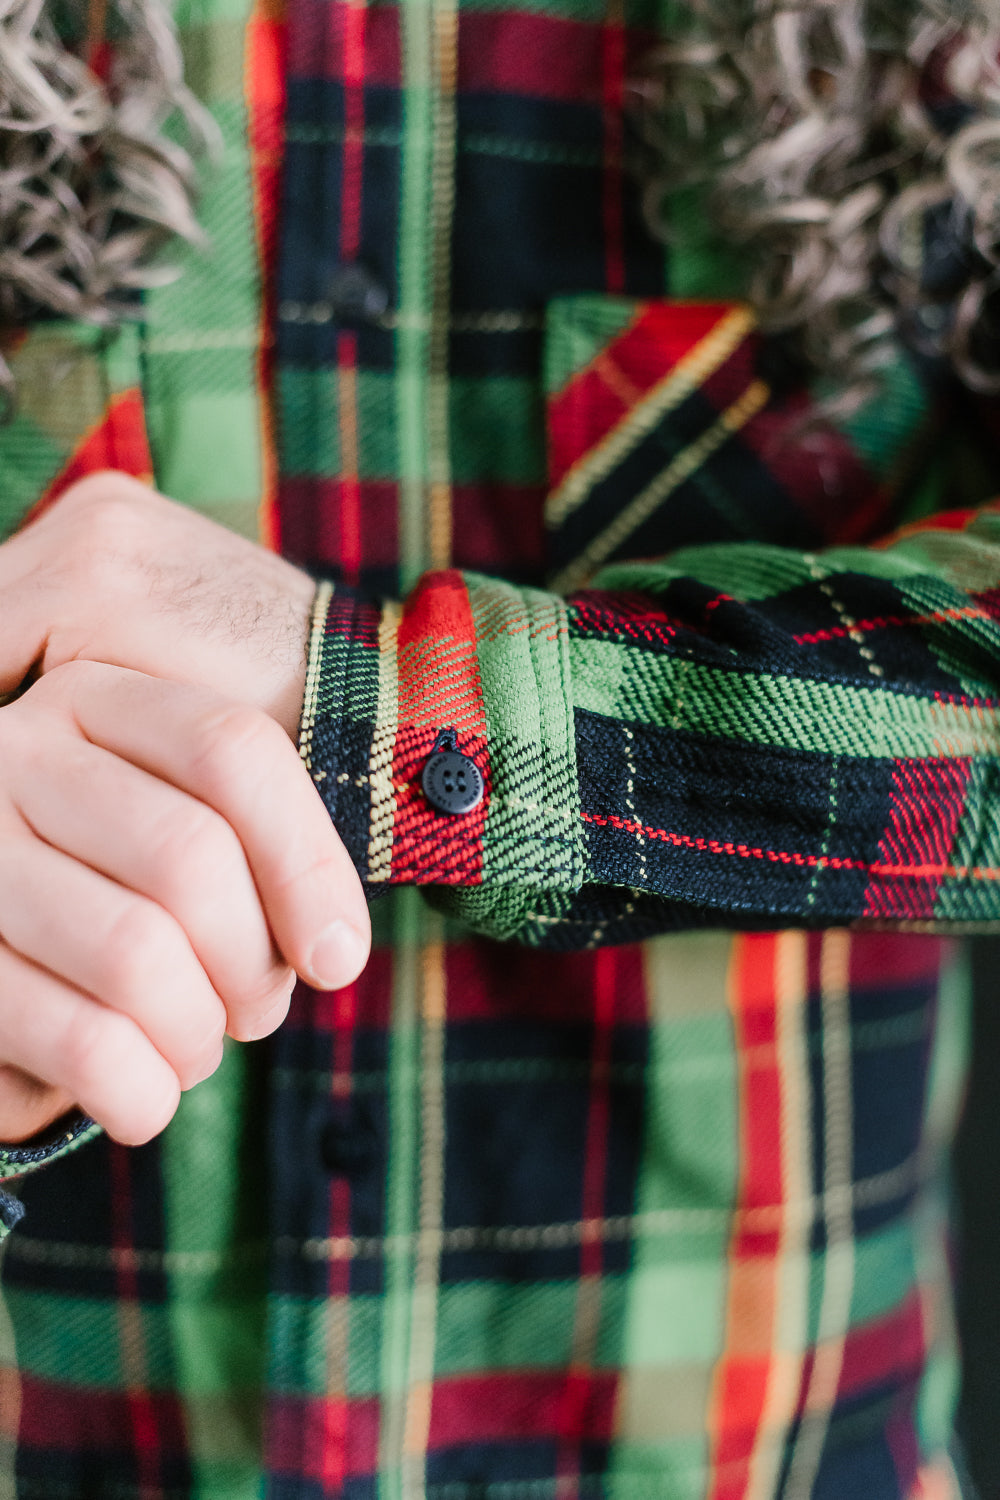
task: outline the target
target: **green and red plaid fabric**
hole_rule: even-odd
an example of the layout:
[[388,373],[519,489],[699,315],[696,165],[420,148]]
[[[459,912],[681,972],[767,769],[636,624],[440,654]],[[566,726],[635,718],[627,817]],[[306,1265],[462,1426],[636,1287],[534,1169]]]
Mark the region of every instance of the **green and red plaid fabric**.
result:
[[[959,516],[953,529],[920,530],[876,552],[851,547],[804,554],[762,544],[722,544],[672,553],[666,560],[609,567],[589,589],[564,597],[456,571],[427,575],[404,604],[373,605],[336,591],[327,614],[315,692],[307,712],[308,762],[366,880],[460,887],[437,904],[495,937],[554,947],[587,947],[702,924],[794,922],[817,927],[890,920],[984,926],[1000,918],[1000,730],[996,664],[1000,656],[1000,514],[992,509]],[[478,764],[488,791],[473,816],[456,818],[438,810],[421,791],[421,773],[444,726],[457,728],[459,749]]]
[[[82,470],[111,462],[286,551],[335,583],[316,633],[302,752],[373,891],[374,957],[358,983],[333,995],[298,989],[288,1022],[270,1043],[232,1049],[159,1140],[132,1152],[101,1139],[51,1144],[46,1171],[7,1153],[27,1214],[6,1241],[0,1347],[0,1488],[27,1500],[797,1500],[934,1500],[959,1494],[948,1458],[956,1380],[941,1170],[961,1090],[966,985],[963,954],[940,936],[848,931],[831,923],[985,925],[1000,917],[995,822],[998,515],[986,510],[869,546],[901,521],[987,500],[997,464],[990,415],[927,383],[901,359],[878,406],[839,426],[805,421],[812,400],[754,329],[724,255],[700,234],[697,203],[675,203],[685,233],[667,256],[642,228],[622,107],[627,72],[673,21],[653,0],[372,0],[186,1],[178,6],[191,80],[215,110],[228,146],[203,211],[214,249],[146,302],[142,322],[111,337],[59,325],[32,330],[15,354],[22,408],[0,439],[4,519],[11,528]],[[463,821],[432,812],[418,783],[436,732],[451,725],[485,776],[484,805]]]

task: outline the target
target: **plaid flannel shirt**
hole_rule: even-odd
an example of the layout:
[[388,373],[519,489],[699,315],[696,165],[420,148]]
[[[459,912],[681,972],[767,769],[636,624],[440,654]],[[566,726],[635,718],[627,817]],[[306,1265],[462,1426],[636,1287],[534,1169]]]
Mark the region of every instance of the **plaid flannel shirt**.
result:
[[[657,0],[289,0],[186,0],[178,6],[191,82],[211,104],[228,145],[203,207],[213,247],[115,336],[58,322],[27,331],[14,353],[22,405],[0,437],[0,507],[9,530],[94,467],[122,467],[336,580],[314,631],[302,753],[373,892],[374,957],[358,983],[333,995],[298,989],[288,1022],[269,1043],[234,1049],[155,1143],[127,1151],[86,1130],[0,1159],[28,1212],[5,1243],[0,1351],[0,1487],[25,1499],[562,1500],[783,1500],[949,1496],[954,1357],[940,1176],[963,1072],[963,954],[943,938],[832,925],[983,927],[1000,918],[995,800],[1000,517],[983,507],[996,466],[991,415],[898,363],[877,406],[842,424],[802,425],[810,400],[755,331],[724,248],[711,243],[687,194],[672,203],[682,234],[668,255],[646,235],[625,165],[624,86],[630,67],[672,22]],[[421,792],[421,769],[444,726],[481,769],[486,797],[463,819],[436,813]],[[901,521],[966,507],[876,549],[868,544]]]

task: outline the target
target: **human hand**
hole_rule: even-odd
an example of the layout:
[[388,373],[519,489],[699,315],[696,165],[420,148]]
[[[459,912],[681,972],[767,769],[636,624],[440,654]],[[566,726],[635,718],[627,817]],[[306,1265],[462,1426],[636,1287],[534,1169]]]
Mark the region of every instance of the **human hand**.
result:
[[205,690],[95,663],[77,662],[55,668],[0,712],[0,991],[9,997],[0,1014],[0,1140],[24,1140],[76,1103],[122,1143],[139,1144],[165,1128],[183,1090],[215,1071],[225,1032],[244,1041],[271,1033],[287,1012],[294,971],[329,989],[352,981],[368,957],[368,911],[355,871],[293,746],[269,717]]
[[170,680],[197,683],[270,714],[294,738],[302,706],[309,624],[315,586],[309,575],[275,555],[122,474],[96,473],[75,485],[38,520],[0,546],[0,693],[14,691],[32,669],[44,672],[73,660],[101,661]]

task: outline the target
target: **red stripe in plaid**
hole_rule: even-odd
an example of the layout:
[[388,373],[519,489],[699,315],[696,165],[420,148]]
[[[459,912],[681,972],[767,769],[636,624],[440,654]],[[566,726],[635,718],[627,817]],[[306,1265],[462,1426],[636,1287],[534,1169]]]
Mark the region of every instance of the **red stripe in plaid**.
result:
[[[347,1444],[349,1404],[345,1396],[328,1393],[322,1404],[322,1421],[309,1424],[307,1430],[311,1440],[311,1448],[305,1460],[302,1471],[309,1475],[316,1475],[321,1478],[325,1492],[339,1494],[347,1475]],[[333,1191],[346,1193],[346,1184],[336,1184]]]
[[[399,553],[399,488],[394,481],[361,478],[353,475],[336,479],[289,477],[282,485],[282,543],[288,554],[340,571],[346,567],[342,548],[360,549],[360,561],[368,574],[397,568]],[[480,484],[457,484],[452,487],[452,505],[455,522],[455,561],[460,567],[495,572],[495,556],[504,555],[512,572],[535,575],[540,568],[545,548],[540,486],[491,482]],[[342,358],[340,371],[351,368]]]
[[[755,847],[677,833],[617,816],[581,813],[581,819],[599,826],[610,826],[621,831],[659,840],[679,848],[801,868],[855,871],[867,871],[881,882],[903,879],[922,882],[935,892],[944,879],[959,879],[980,882],[1000,881],[1000,867],[988,866],[958,865],[945,861],[893,856],[892,833],[883,840],[886,857],[869,863],[861,860]],[[898,910],[899,902],[895,897],[891,914],[898,918],[908,917],[916,913]],[[865,916],[890,914],[881,912],[864,911]]]
[[855,632],[867,633],[896,628],[918,627],[962,619],[988,619],[997,617],[984,603],[908,615],[884,616],[854,621],[848,626],[833,627],[817,631],[793,635],[792,639],[798,644],[814,644],[846,638],[854,639]]
[[[814,403],[802,392],[786,397],[773,397],[740,428],[738,443],[751,451],[793,501],[796,514],[808,521],[825,543],[845,543],[863,538],[884,516],[891,497],[845,438],[832,424],[817,418]],[[744,339],[726,360],[699,385],[699,394],[710,401],[715,410],[721,412],[735,402],[760,375],[761,338],[755,332]],[[796,436],[808,420],[810,437],[806,448]]]
[[[344,548],[348,548],[352,567],[356,568],[361,557],[367,569],[395,568],[398,558],[398,490],[394,481],[360,480],[356,474],[336,479],[288,478],[282,480],[282,545],[290,555],[339,568],[345,567]],[[338,340],[339,368],[341,375],[354,367],[343,356],[343,338],[354,336],[342,334]]]
[[[287,1394],[271,1398],[270,1417],[269,1473],[279,1475],[288,1475],[298,1481],[323,1481],[327,1460],[323,1450],[326,1433],[328,1399],[324,1396],[317,1397]],[[381,1402],[376,1396],[348,1400],[344,1404],[343,1470],[349,1476],[374,1474],[377,1463]],[[314,1468],[302,1467],[303,1447]]]
[[452,510],[454,521],[453,559],[456,567],[496,573],[496,556],[503,556],[510,574],[537,576],[542,567],[546,546],[543,516],[543,490],[541,486],[508,484],[491,482],[482,484],[456,484],[452,486]]
[[[331,1257],[328,1266],[328,1297],[339,1300],[332,1302],[327,1349],[327,1392],[321,1441],[321,1470],[324,1486],[339,1494],[347,1473],[347,1442],[348,1401],[346,1391],[348,1371],[350,1260]],[[326,997],[314,1024],[333,1032],[333,1049],[331,1087],[334,1096],[342,1099],[351,1097],[354,1031],[357,1018],[357,985],[352,985]],[[352,1180],[348,1173],[331,1176],[328,1230],[329,1237],[347,1239],[351,1233]]]
[[[585,1012],[581,997],[591,997],[597,988],[600,952],[584,951],[566,954],[530,950],[511,944],[499,950],[497,945],[481,940],[450,944],[446,952],[449,1023],[524,1019],[543,1025],[554,1023],[577,1025]],[[611,950],[615,957],[613,968],[600,970],[602,990],[611,989],[607,1001],[617,1025],[648,1026],[643,949],[636,944]]]
[[733,957],[734,986],[731,1001],[739,1070],[739,1131],[741,1167],[736,1219],[729,1252],[729,1286],[724,1350],[716,1370],[710,1431],[713,1435],[709,1500],[742,1500],[749,1482],[751,1465],[764,1416],[773,1370],[782,1232],[778,1215],[773,1229],[749,1227],[747,1216],[757,1209],[783,1205],[786,1197],[782,1080],[779,1051],[779,971],[782,937],[768,934],[740,939]]
[[[343,263],[353,263],[360,255],[362,207],[365,109],[364,90],[366,75],[366,10],[363,5],[349,4],[341,11],[328,13],[338,18],[342,60],[344,140],[341,154],[340,257]],[[342,397],[339,403],[342,482],[340,517],[339,556],[344,578],[350,585],[358,582],[362,560],[361,507],[358,465],[359,423],[357,395],[358,345],[356,332],[341,328],[336,337],[336,362]]]
[[566,1372],[553,1373],[523,1371],[438,1379],[434,1384],[429,1445],[431,1450],[464,1443],[521,1442],[535,1438],[550,1439],[554,1434],[566,1441],[607,1441],[612,1433],[617,1373],[604,1371],[575,1376]]
[[367,75],[366,46],[366,9],[361,5],[349,4],[343,10],[342,44],[344,93],[343,102],[345,136],[341,158],[340,246],[342,260],[354,260],[360,253],[362,189],[363,174],[364,88]]
[[277,506],[277,457],[273,413],[274,345],[270,333],[274,325],[275,301],[275,270],[286,91],[286,57],[287,39],[282,0],[258,0],[247,30],[246,51],[246,87],[251,176],[254,198],[254,221],[258,259],[264,284],[256,374],[262,430],[262,481],[259,508],[260,542],[278,548],[280,519]]
[[994,588],[977,593],[973,593],[972,597],[987,617],[993,620],[1000,620],[1000,588]]
[[585,821],[602,827],[609,826],[622,831],[660,840],[675,847],[710,853],[721,854],[797,867],[854,870],[870,869],[874,871],[883,868],[854,859],[806,854],[793,851],[778,850],[683,834],[645,824],[615,815],[602,815],[583,812],[580,816]]
[[[396,803],[392,857],[392,879],[451,884],[478,884],[482,878],[482,839],[489,805],[491,784],[486,737],[486,722],[478,667],[475,626],[463,575],[454,571],[431,575],[414,590],[407,603],[397,637],[398,686],[398,724],[392,772]],[[443,817],[429,804],[420,787],[420,777],[439,730],[455,726],[460,751],[474,759],[484,778],[485,792],[481,805],[462,818]]]
[[551,485],[558,486],[575,463],[610,435],[619,424],[631,416],[634,407],[669,375],[673,368],[734,311],[731,303],[664,303],[640,304],[637,315],[624,331],[549,401],[548,409],[549,460]]
[[154,1395],[149,1391],[149,1372],[137,1271],[130,1252],[135,1243],[135,1235],[131,1180],[133,1156],[126,1148],[112,1144],[109,1153],[111,1188],[113,1249],[119,1253],[116,1266],[117,1310],[128,1422],[131,1428],[130,1445],[135,1452],[140,1491],[155,1495],[160,1481],[158,1461],[163,1451]]
[[[962,815],[973,762],[968,759],[898,761],[893,772],[889,824],[879,846],[879,865],[873,866],[874,879],[865,896],[863,916],[874,918],[918,919],[932,917],[936,895],[949,868],[947,862]],[[892,870],[898,869],[901,878],[894,878]]]
[[389,1029],[392,999],[393,950],[386,947],[375,947],[372,952],[368,964],[355,985],[357,1013],[364,1018],[364,1027],[385,1032]]
[[131,388],[111,398],[102,419],[85,434],[59,473],[28,513],[22,524],[26,524],[39,515],[52,504],[74,483],[88,475],[106,469],[115,469],[144,480],[151,479],[153,467],[148,441],[141,392]]
[[672,617],[654,600],[647,596],[599,591],[582,591],[574,596],[571,607],[573,625],[583,634],[598,636],[603,633],[612,633],[643,644],[667,645],[675,638],[679,630],[702,632],[698,624]]
[[363,13],[365,51],[363,83],[368,86],[399,87],[401,75],[400,62],[399,13],[395,6],[384,5],[358,6],[350,0],[297,0],[289,61],[291,75],[296,78],[325,78],[339,80],[358,76],[354,69],[355,41],[351,34],[359,23],[352,12]]
[[998,508],[1000,501],[976,509],[960,508],[939,512],[904,525],[890,532],[873,545],[881,549],[891,546],[903,539],[930,531],[964,531],[974,524],[979,517],[985,513]]
[[914,1380],[921,1374],[926,1346],[924,1331],[924,1316],[919,1292],[914,1291],[898,1308],[884,1317],[850,1331],[845,1339],[844,1356],[838,1394],[841,1399],[861,1391],[874,1389],[884,1384],[897,1382],[901,1374],[911,1373]]
[[87,1454],[100,1451],[110,1454],[135,1456],[140,1466],[145,1495],[158,1496],[163,1492],[154,1455],[173,1458],[186,1456],[188,1448],[182,1405],[176,1394],[169,1392],[134,1392],[58,1384],[26,1374],[22,1376],[23,1401],[19,1440],[26,1449],[47,1450],[70,1454]]
[[[898,1385],[901,1376],[911,1375],[914,1395],[917,1381],[922,1371],[926,1346],[924,1338],[924,1320],[919,1293],[914,1293],[891,1315],[850,1333],[845,1344],[845,1357],[840,1389],[841,1397],[866,1389],[879,1393],[879,1386],[890,1383]],[[902,1398],[885,1426],[885,1440],[895,1468],[898,1492],[909,1496],[918,1480],[918,1468],[921,1460],[911,1401]],[[957,1500],[957,1493],[950,1490],[944,1500]]]
[[[853,934],[850,949],[850,985],[852,993],[862,994],[867,989],[884,993],[889,977],[894,986],[936,985],[942,965],[947,959],[951,945],[940,938],[879,932]],[[817,978],[810,988],[815,992],[819,989],[818,976],[819,948],[813,950]]]
[[516,28],[511,26],[509,13],[465,12],[460,15],[460,37],[458,85],[460,91],[536,95],[547,99],[596,103],[601,95],[601,30],[591,24],[554,16],[520,15]]

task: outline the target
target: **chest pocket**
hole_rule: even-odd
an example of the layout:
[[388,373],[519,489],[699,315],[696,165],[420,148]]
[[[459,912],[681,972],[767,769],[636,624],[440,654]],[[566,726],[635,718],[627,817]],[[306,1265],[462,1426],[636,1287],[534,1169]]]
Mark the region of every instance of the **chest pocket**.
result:
[[16,382],[16,408],[13,418],[0,428],[0,536],[5,538],[54,501],[72,482],[100,469],[114,468],[145,480],[152,478],[152,463],[146,429],[140,379],[139,329],[130,324],[113,331],[67,321],[41,323],[18,339],[5,352]]
[[928,471],[937,428],[924,387],[903,358],[888,370],[879,400],[845,421],[818,419],[817,396],[784,366],[774,342],[761,338],[750,309],[740,303],[574,296],[553,301],[546,316],[545,369],[550,490],[545,507],[551,585],[564,592],[583,585],[606,561],[654,556],[688,545],[744,539],[803,548],[868,539],[924,509],[921,498],[940,494]]

